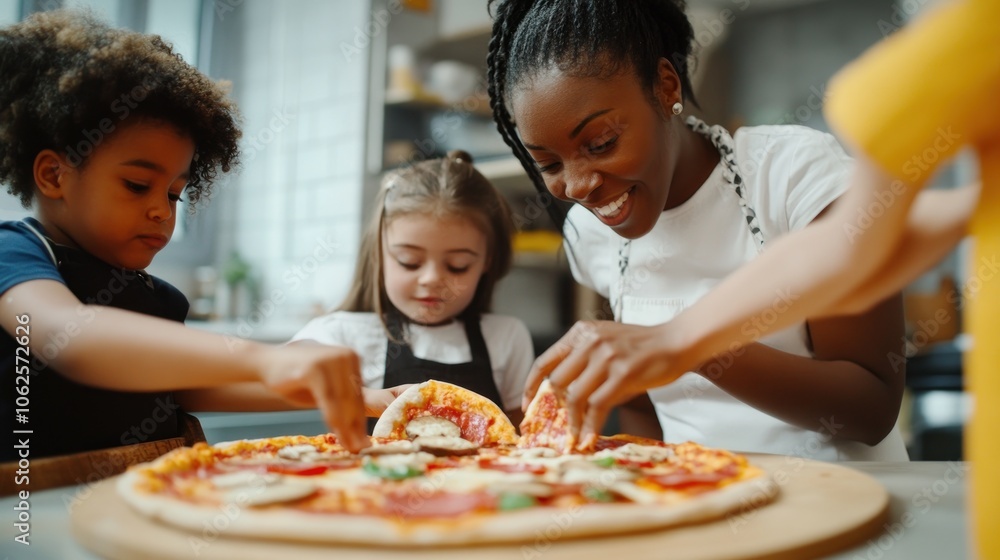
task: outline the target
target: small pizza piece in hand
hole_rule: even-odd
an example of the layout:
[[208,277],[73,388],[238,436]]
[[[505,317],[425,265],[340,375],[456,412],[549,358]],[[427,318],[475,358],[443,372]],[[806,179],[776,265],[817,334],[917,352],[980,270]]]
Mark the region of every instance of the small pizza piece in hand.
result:
[[556,390],[546,378],[542,383],[528,407],[523,420],[520,425],[520,438],[517,447],[526,448],[548,447],[563,453],[569,453],[573,451],[576,443],[576,439],[570,430],[568,409],[564,392]]
[[[373,430],[373,437],[396,439],[406,439],[427,436],[459,437],[480,446],[512,445],[517,442],[516,430],[500,407],[487,398],[476,393],[453,384],[431,380],[410,387],[391,403],[380,417]],[[418,420],[424,417],[434,417],[439,420]],[[458,434],[450,425],[457,427]]]

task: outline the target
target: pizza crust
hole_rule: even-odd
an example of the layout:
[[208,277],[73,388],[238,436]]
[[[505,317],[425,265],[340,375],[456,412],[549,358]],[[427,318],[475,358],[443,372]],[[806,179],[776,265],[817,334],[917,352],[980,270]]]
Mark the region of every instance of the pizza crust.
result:
[[228,525],[222,532],[227,536],[332,543],[370,545],[384,547],[468,545],[490,543],[531,542],[540,537],[551,540],[566,538],[635,532],[695,523],[723,517],[750,504],[756,507],[772,501],[778,493],[778,485],[765,473],[758,477],[730,484],[718,490],[668,505],[596,504],[572,508],[545,507],[492,514],[473,514],[445,520],[395,520],[369,515],[326,514],[319,515],[281,508],[253,508],[245,504],[234,503],[212,507],[171,499],[135,489],[141,481],[138,470],[129,470],[118,480],[118,491],[129,505],[147,516],[196,533],[225,519]]

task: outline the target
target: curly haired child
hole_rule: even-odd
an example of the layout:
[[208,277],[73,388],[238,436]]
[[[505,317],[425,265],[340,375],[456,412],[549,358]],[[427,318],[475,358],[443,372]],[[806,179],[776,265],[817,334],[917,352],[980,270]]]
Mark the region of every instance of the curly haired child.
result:
[[[234,352],[225,338],[182,327],[189,305],[180,291],[142,271],[171,239],[181,196],[194,203],[206,196],[218,174],[230,171],[238,161],[239,115],[223,89],[182,60],[160,37],[111,28],[85,13],[62,10],[37,14],[0,32],[0,180],[27,208],[35,208],[35,218],[0,224],[0,352],[3,386],[0,413],[13,423],[17,407],[27,422],[14,427],[30,431],[30,455],[36,458],[174,438],[180,433],[180,409],[264,410],[319,405],[328,424],[355,450],[365,444],[357,357],[345,349],[274,347],[247,342]],[[12,445],[3,445],[2,461],[19,458]]]

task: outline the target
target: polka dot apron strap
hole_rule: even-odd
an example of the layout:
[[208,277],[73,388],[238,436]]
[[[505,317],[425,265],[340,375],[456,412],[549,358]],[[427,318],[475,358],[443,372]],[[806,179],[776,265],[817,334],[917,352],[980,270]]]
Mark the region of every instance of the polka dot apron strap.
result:
[[710,126],[696,117],[690,116],[687,120],[687,125],[695,131],[709,139],[720,153],[723,165],[723,176],[727,183],[733,187],[737,195],[740,207],[744,214],[749,229],[760,249],[764,244],[764,238],[755,211],[749,204],[746,194],[746,190],[735,159],[735,151],[733,138],[726,129],[718,125]]
[[[735,159],[735,151],[733,138],[726,129],[718,125],[709,126],[703,121],[690,115],[685,123],[693,130],[709,139],[719,152],[723,166],[723,177],[727,184],[733,188],[738,197],[739,204],[746,220],[747,225],[759,251],[765,242],[756,213],[749,203],[746,194],[746,190]],[[627,239],[621,239],[619,244],[618,259],[618,267],[619,271],[617,295],[612,305],[615,321],[622,322],[622,309],[625,292],[631,242]]]

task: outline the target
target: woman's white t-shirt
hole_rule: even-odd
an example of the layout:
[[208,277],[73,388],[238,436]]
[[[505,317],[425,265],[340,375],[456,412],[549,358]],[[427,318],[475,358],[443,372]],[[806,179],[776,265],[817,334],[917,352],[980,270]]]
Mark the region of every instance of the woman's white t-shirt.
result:
[[[348,347],[355,351],[361,359],[363,384],[370,388],[382,388],[386,363],[387,335],[379,318],[374,313],[337,311],[311,320],[291,340],[310,340],[324,344]],[[488,314],[481,316],[480,326],[490,359],[493,377],[506,410],[519,409],[527,376],[534,359],[533,346],[529,331],[521,321],[512,317]],[[408,344],[415,357],[446,364],[468,363],[472,358],[463,322],[456,320],[443,326],[408,325]]]
[[[746,188],[747,201],[756,214],[766,243],[762,250],[753,238],[733,186],[723,178],[721,161],[698,191],[681,206],[663,212],[651,232],[631,242],[628,265],[623,281],[618,262],[623,240],[587,209],[577,205],[570,210],[564,231],[571,268],[576,280],[612,300],[612,309],[621,297],[622,323],[650,325],[665,323],[699,299],[729,274],[754,258],[780,235],[806,226],[847,188],[852,162],[832,136],[800,126],[763,126],[738,129],[734,137],[735,158]],[[876,446],[830,438],[839,426],[837,418],[820,419],[821,431],[805,430],[782,421],[741,402],[696,373],[687,373],[672,384],[649,391],[667,442],[692,441],[729,449],[800,456],[820,460],[908,460],[898,427]],[[804,323],[761,339],[766,345],[801,356],[811,356]],[[747,326],[765,332],[766,324]],[[791,301],[791,295],[776,294],[776,301],[784,297]]]

